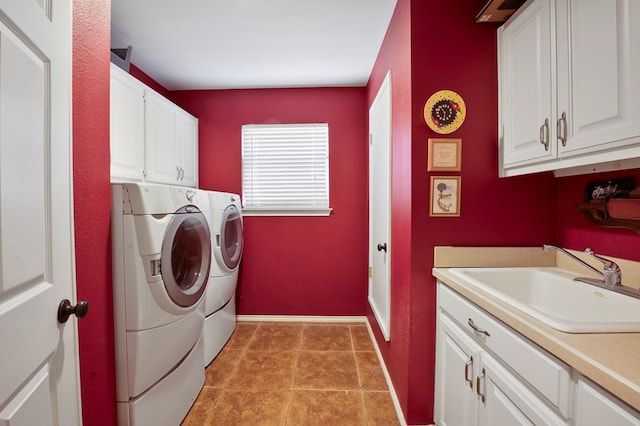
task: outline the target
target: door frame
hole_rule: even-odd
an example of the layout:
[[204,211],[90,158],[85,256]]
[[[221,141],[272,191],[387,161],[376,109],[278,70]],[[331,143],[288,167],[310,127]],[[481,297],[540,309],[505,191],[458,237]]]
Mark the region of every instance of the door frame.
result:
[[[369,111],[369,261],[368,284],[368,301],[380,328],[385,341],[389,341],[391,337],[390,328],[391,317],[390,313],[391,309],[391,255],[392,251],[391,236],[391,221],[392,215],[391,200],[392,116],[392,85],[391,70],[389,70],[380,86]],[[385,114],[388,120],[385,130],[389,132],[382,140],[383,144],[380,149],[385,151],[388,162],[388,166],[383,177],[382,181],[386,181],[386,188],[383,187],[387,219],[385,224],[384,237],[379,241],[375,238],[374,231],[374,175],[378,176],[381,171],[374,167],[374,150],[378,146],[374,142],[372,119],[373,113],[379,108],[383,108],[380,114]],[[377,250],[379,242],[386,244],[384,251],[384,271],[374,269],[374,256],[381,256],[381,250]],[[380,284],[374,281],[374,275],[377,276],[381,273],[385,277],[382,290],[375,288],[375,284]],[[382,294],[382,300],[377,300],[376,294]],[[376,194],[380,192],[380,187],[375,187]]]

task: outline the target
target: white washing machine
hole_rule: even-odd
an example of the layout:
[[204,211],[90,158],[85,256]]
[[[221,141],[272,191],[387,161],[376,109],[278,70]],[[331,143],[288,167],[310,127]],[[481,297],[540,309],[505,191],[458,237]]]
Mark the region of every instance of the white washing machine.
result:
[[240,195],[222,192],[208,191],[211,213],[210,224],[212,243],[212,262],[205,302],[205,321],[203,333],[204,353],[204,365],[208,365],[220,351],[234,331],[236,323],[235,298],[239,267],[242,255],[243,245],[243,225],[241,212]]
[[211,264],[211,236],[207,219],[200,209],[209,205],[208,196],[201,191],[188,188],[153,184],[124,183],[112,185],[112,238],[118,425],[179,425],[195,400],[204,383],[202,331],[204,323],[203,311],[198,309],[205,295]]

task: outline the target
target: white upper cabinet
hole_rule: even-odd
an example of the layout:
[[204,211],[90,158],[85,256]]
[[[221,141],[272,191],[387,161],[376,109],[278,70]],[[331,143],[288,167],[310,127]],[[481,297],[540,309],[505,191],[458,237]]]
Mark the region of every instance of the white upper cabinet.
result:
[[197,119],[179,108],[168,100],[152,90],[145,90],[145,141],[147,180],[153,182],[197,187]]
[[111,112],[111,180],[143,180],[147,182],[197,187],[198,139],[198,123],[197,119],[136,79],[112,64]]
[[144,89],[139,82],[115,65],[111,63],[110,114],[110,139],[111,173],[112,180],[143,181],[144,175]]
[[[604,148],[617,147],[640,142],[640,52],[640,4],[635,0],[563,0],[558,2],[558,16],[565,18],[557,22],[559,43],[564,49],[558,51],[558,57],[569,61],[569,67],[559,61],[563,73],[568,72],[568,76],[558,75],[558,114],[566,113],[567,118],[566,127],[560,127],[567,140],[565,145],[559,145],[559,152],[565,155],[579,151],[586,152],[595,146],[599,150]],[[565,30],[571,28],[570,33]]]
[[502,29],[500,39],[500,93],[503,100],[501,107],[502,137],[505,142],[502,152],[504,165],[537,162],[555,157],[555,134],[551,124],[555,110],[555,92],[552,88],[553,70],[556,61],[552,61],[555,50],[552,35],[552,18],[550,0],[541,0],[532,4],[518,16],[517,20],[512,21]]
[[640,80],[633,76],[640,75],[640,3],[634,0],[530,0],[499,31],[500,130],[501,176],[506,176],[552,170],[558,175],[575,174],[640,166]]
[[182,110],[176,111],[176,135],[178,151],[178,159],[180,164],[181,174],[181,185],[197,187],[198,181],[198,121],[196,118]]

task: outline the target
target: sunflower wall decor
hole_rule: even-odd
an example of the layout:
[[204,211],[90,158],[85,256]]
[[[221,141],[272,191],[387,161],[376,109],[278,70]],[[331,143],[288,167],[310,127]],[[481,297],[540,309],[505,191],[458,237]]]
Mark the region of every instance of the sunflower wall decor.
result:
[[459,128],[464,122],[466,115],[466,106],[461,96],[456,92],[449,90],[440,90],[429,97],[424,108],[424,116],[426,124],[435,132],[441,134],[450,134]]

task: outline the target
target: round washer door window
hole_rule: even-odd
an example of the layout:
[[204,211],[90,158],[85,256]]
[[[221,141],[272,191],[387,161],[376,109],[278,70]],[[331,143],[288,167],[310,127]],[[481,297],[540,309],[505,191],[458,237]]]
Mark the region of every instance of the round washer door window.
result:
[[211,247],[210,232],[206,218],[196,206],[185,206],[175,212],[167,228],[163,239],[161,257],[161,272],[165,287],[171,299],[179,306],[190,307],[197,303],[206,289],[211,263]]
[[230,205],[223,211],[222,223],[220,237],[220,248],[223,261],[228,268],[232,270],[236,268],[240,262],[243,248],[243,229],[241,213],[235,205]]

